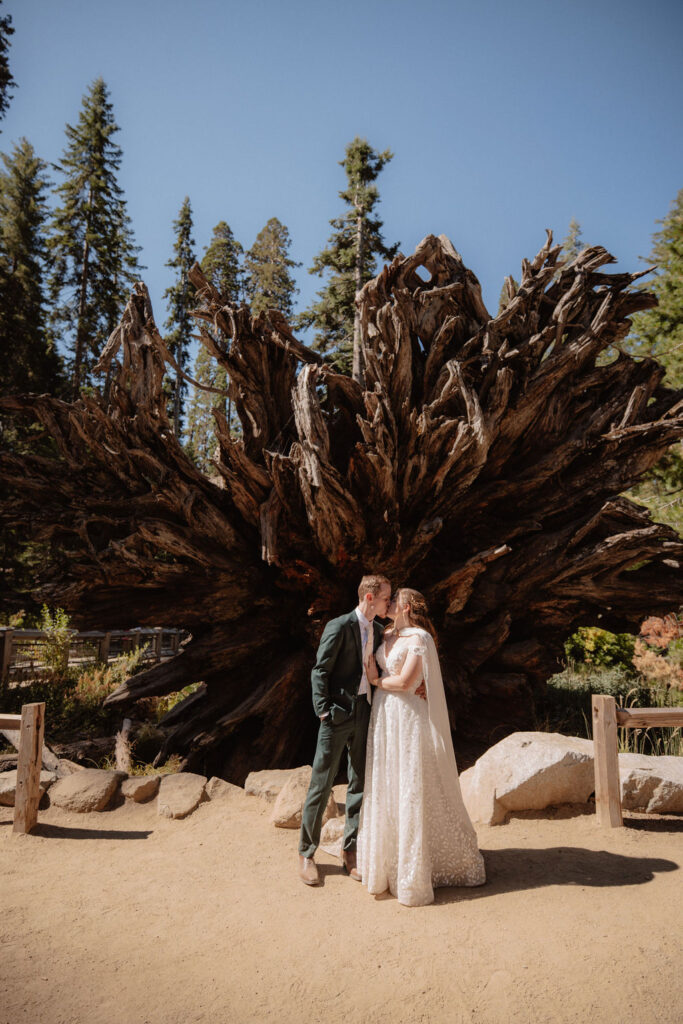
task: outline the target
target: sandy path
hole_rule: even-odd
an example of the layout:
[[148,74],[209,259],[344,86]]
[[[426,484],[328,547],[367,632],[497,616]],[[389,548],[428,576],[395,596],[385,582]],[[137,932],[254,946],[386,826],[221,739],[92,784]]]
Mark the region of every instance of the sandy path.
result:
[[444,1022],[451,1024],[587,1024],[673,1024],[683,1018],[682,961],[683,821],[630,819],[630,828],[600,832],[593,816],[519,818],[504,826],[478,829],[490,881],[479,890],[439,890],[435,906],[405,909],[390,897],[374,898],[344,874],[333,857],[319,853],[325,884],[317,890],[303,887],[296,874],[296,833],[269,825],[267,805],[236,790],[228,797],[203,805],[184,822],[160,819],[153,804],[126,806],[103,814],[69,815],[53,809],[41,812],[37,835],[13,836],[10,809],[0,808],[2,899],[0,921],[0,1021],[39,1024],[249,1024],[260,1021],[334,1024]]

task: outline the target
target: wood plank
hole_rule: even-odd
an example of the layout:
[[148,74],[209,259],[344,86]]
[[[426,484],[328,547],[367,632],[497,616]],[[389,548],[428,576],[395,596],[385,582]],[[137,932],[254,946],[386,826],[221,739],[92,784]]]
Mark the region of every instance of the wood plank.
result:
[[645,708],[617,709],[616,714],[617,724],[622,727],[676,727],[683,726],[683,707],[673,708]]
[[598,823],[601,827],[618,827],[623,825],[620,796],[618,759],[616,705],[613,697],[602,695],[593,695],[592,703],[596,812]]
[[14,833],[29,833],[36,824],[40,797],[40,772],[41,768],[45,710],[45,703],[31,703],[23,706],[22,711],[13,829]]
[[[21,721],[21,714],[0,714],[0,731],[8,730],[12,731],[20,729]],[[11,739],[10,742],[14,742]]]

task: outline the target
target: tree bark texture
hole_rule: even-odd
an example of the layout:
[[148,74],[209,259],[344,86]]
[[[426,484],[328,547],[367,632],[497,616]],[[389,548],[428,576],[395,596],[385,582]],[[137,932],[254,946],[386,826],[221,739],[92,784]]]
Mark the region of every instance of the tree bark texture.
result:
[[53,538],[63,555],[40,582],[39,599],[67,607],[80,627],[110,628],[167,622],[192,633],[177,657],[132,678],[108,699],[127,707],[139,697],[176,691],[201,679],[205,685],[166,716],[163,755],[179,752],[188,766],[241,782],[248,770],[309,762],[316,732],[308,677],[325,620],[353,607],[361,574],[382,570],[395,586],[410,585],[426,593],[436,625],[457,746],[464,736],[493,742],[512,729],[529,725],[534,693],[559,669],[565,638],[581,623],[635,630],[647,614],[665,614],[681,605],[683,541],[622,496],[683,433],[683,394],[662,386],[663,367],[618,351],[633,312],[655,305],[652,295],[630,287],[639,275],[604,273],[613,258],[601,247],[590,247],[564,266],[550,235],[535,259],[523,261],[520,287],[498,317],[488,315],[478,282],[446,237],[427,236],[410,257],[399,256],[363,289],[358,299],[366,386],[335,372],[294,337],[283,315],[271,310],[257,316],[226,303],[195,265],[189,277],[196,288],[202,342],[227,371],[232,402],[242,424],[242,438],[231,439],[225,416],[215,412],[219,481],[209,479],[187,458],[168,421],[162,384],[170,357],[154,323],[146,288],[138,285],[99,362],[103,373],[117,354],[122,364],[108,403],[87,395],[70,404],[43,395],[3,398],[2,409],[40,421],[59,451],[56,459],[2,455],[5,522],[28,521],[34,538]]

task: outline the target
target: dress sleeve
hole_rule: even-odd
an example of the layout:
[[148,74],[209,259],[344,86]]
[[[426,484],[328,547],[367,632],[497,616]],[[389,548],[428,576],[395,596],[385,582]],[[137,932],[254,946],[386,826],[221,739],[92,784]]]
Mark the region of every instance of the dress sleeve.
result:
[[407,653],[415,654],[422,657],[426,654],[427,650],[426,644],[418,641],[410,644],[407,649]]

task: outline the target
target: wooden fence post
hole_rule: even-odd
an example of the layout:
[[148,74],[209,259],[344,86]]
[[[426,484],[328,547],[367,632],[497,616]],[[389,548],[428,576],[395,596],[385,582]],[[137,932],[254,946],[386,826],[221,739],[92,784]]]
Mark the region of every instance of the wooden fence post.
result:
[[156,627],[154,630],[154,648],[155,660],[160,663],[162,654],[162,627]]
[[596,809],[598,824],[604,827],[618,827],[623,825],[618,764],[618,749],[616,705],[614,697],[603,695],[593,695],[592,700]]
[[109,657],[111,638],[111,632],[105,632],[103,636],[99,641],[98,646],[98,661],[107,664]]
[[13,639],[14,630],[9,628],[0,630],[0,682],[4,682],[8,675],[12,657]]
[[13,831],[17,833],[29,833],[37,822],[38,806],[40,799],[40,774],[42,763],[42,755],[45,709],[45,703],[33,703],[22,706],[19,743]]

